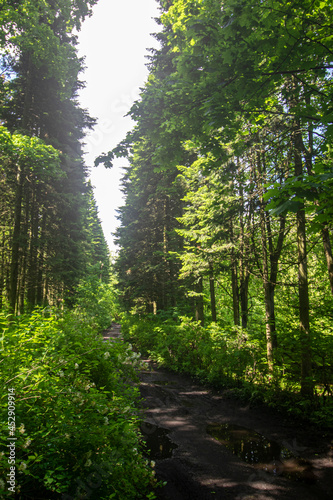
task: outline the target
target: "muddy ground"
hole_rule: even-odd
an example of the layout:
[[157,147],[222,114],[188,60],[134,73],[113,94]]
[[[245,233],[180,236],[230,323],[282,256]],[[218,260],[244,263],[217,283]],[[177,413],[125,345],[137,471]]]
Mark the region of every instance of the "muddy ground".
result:
[[[333,499],[333,432],[323,431],[301,423],[289,421],[288,417],[263,406],[254,406],[231,397],[227,390],[217,391],[193,381],[189,376],[174,373],[159,367],[147,359],[147,370],[140,372],[140,387],[144,420],[142,431],[151,450],[151,458],[156,462],[156,477],[167,485],[158,489],[158,499],[163,500],[196,500],[217,499],[252,500],[293,499],[310,500]],[[222,430],[218,440],[206,431],[213,429],[218,432],[220,425]],[[118,337],[120,330],[117,326],[113,331]],[[281,451],[280,456],[276,458],[276,451]],[[274,457],[270,456],[271,450],[275,451]]]

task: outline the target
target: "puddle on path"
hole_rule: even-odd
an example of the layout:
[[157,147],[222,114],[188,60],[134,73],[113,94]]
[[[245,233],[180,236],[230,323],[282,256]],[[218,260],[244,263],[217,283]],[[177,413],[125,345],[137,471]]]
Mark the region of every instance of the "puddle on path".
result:
[[316,479],[310,464],[303,459],[295,457],[291,451],[285,447],[274,441],[269,440],[264,436],[258,433],[253,430],[236,425],[227,423],[228,424],[209,424],[206,432],[216,439],[233,453],[246,462],[258,468],[277,476],[282,475],[293,480],[304,481],[313,483]]
[[141,431],[143,435],[143,438],[147,446],[147,451],[151,459],[160,459],[171,458],[173,449],[177,448],[177,445],[171,441],[167,434],[171,431],[168,430],[149,423],[144,421],[141,425]]
[[175,385],[175,382],[167,380],[152,380],[151,383],[158,385]]

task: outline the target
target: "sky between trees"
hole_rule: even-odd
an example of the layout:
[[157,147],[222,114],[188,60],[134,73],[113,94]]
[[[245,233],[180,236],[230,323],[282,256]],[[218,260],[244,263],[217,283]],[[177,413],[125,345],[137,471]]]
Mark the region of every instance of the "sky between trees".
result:
[[[111,149],[124,138],[133,125],[132,119],[125,116],[132,104],[136,100],[148,74],[145,57],[148,53],[146,48],[157,47],[158,43],[150,34],[159,31],[154,18],[160,14],[155,0],[125,0],[118,2],[107,0],[100,0],[94,7],[94,15],[90,18],[86,19],[79,34],[79,55],[85,58],[86,71],[80,76],[86,83],[86,87],[80,94],[81,105],[89,110],[90,115],[98,119],[95,129],[85,138],[86,165],[92,167],[95,158],[102,153]],[[113,169],[107,170],[102,166],[91,168],[91,180],[95,188],[95,195],[106,240],[112,252],[116,248],[111,234],[118,224],[116,217],[116,209],[123,204],[119,184],[121,176],[121,167],[126,164],[126,160],[118,160]]]

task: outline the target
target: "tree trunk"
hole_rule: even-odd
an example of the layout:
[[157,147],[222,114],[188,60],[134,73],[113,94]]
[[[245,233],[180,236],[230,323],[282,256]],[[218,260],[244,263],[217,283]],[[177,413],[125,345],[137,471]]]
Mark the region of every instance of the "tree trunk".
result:
[[25,302],[26,279],[27,263],[27,257],[26,252],[22,251],[22,255],[20,265],[20,276],[18,280],[18,313],[21,314],[24,312]]
[[237,258],[234,246],[234,242],[233,225],[231,220],[230,225],[230,239],[232,247],[231,248],[231,256],[230,254],[231,262],[231,277],[232,289],[233,309],[234,325],[239,327],[240,323],[239,302],[238,278],[238,267]]
[[263,186],[266,181],[266,173],[265,162],[261,160],[260,152],[257,155],[257,167],[259,175],[258,186],[260,191],[259,195],[260,209],[260,223],[261,239],[262,257],[263,261],[262,266],[262,276],[264,293],[265,309],[266,334],[267,354],[268,367],[270,372],[273,372],[274,364],[274,351],[277,347],[276,321],[275,318],[275,291],[278,268],[278,261],[281,254],[284,239],[285,217],[280,217],[280,226],[278,239],[276,249],[274,246],[270,220],[269,216],[266,212],[266,204],[263,197]]
[[196,321],[200,321],[201,325],[204,326],[204,312],[203,291],[203,280],[201,276],[196,286],[196,293],[201,295],[196,296],[195,301],[195,317]]
[[307,265],[306,232],[306,224],[304,208],[297,211],[297,233],[298,255],[298,270],[299,292],[299,306],[300,328],[300,335],[302,351],[301,370],[301,391],[304,396],[313,396],[312,369],[311,341],[310,336],[309,305],[308,276]]
[[[16,186],[14,214],[14,223],[12,244],[11,253],[11,262],[9,282],[9,308],[11,313],[15,314],[17,306],[18,290],[19,265],[20,251],[21,229],[22,209],[23,189],[25,173],[20,165],[17,165]],[[29,53],[26,57],[27,59],[27,69],[24,102],[24,106],[22,116],[22,127],[28,134],[29,132],[31,113],[32,94],[31,65],[31,58]]]
[[[249,232],[249,226],[246,234],[244,217],[243,213],[245,212],[244,191],[242,182],[240,182],[239,187],[241,203],[240,220],[241,239],[240,250],[240,280],[239,293],[241,313],[241,324],[242,328],[246,329],[248,321],[248,298],[249,276],[250,278],[249,269],[249,240],[248,236]],[[250,213],[249,215],[249,221],[250,219]]]
[[234,325],[239,327],[240,323],[239,302],[238,279],[237,258],[236,260],[235,252],[234,248],[232,248],[231,253],[231,271],[232,289],[233,307]]
[[44,286],[44,282],[43,278],[44,274],[44,261],[45,247],[45,243],[44,238],[45,240],[46,218],[46,212],[44,211],[42,218],[40,233],[39,244],[39,248],[38,263],[37,267],[38,269],[37,278],[37,282],[36,301],[38,305],[43,305],[44,301],[44,295],[43,290]]
[[322,237],[323,241],[324,249],[327,265],[329,277],[331,292],[333,296],[333,262],[332,251],[329,233],[327,226],[324,226],[322,230]]
[[278,271],[278,264],[281,254],[283,246],[285,235],[285,226],[286,220],[285,216],[280,215],[280,221],[279,232],[276,247],[274,248],[271,228],[270,217],[268,213],[265,213],[267,233],[269,245],[270,262],[269,279],[270,322],[270,326],[272,341],[273,349],[276,349],[278,346],[278,342],[276,329],[275,310],[275,291],[277,279]]
[[[308,274],[307,263],[306,219],[304,205],[297,211],[296,217],[297,221],[297,237],[298,259],[298,276],[299,298],[300,339],[301,343],[301,392],[304,397],[313,397],[312,366],[311,340],[310,331],[309,306]],[[302,140],[300,123],[297,119],[292,137],[293,141],[293,146],[295,170],[295,176],[300,177],[303,173],[303,167],[301,153],[303,144]]]
[[211,265],[210,266],[210,295],[211,309],[212,321],[215,322],[217,321],[216,305],[215,288],[215,282],[213,274],[213,269]]
[[240,286],[240,290],[239,294],[240,296],[241,318],[241,324],[242,328],[246,329],[247,328],[248,320],[248,295],[249,277],[249,273],[246,273],[241,279]]
[[169,200],[166,195],[164,202],[164,215],[163,238],[163,278],[162,276],[163,284],[162,290],[163,300],[163,310],[167,310],[169,306],[169,289],[168,284],[169,286],[168,261],[168,240],[169,218]]
[[35,186],[31,193],[32,199],[31,209],[30,236],[29,258],[28,273],[27,301],[31,309],[36,305],[36,300],[37,280],[38,272],[37,265],[38,243],[38,224],[39,220],[38,207],[38,200],[36,194],[36,189]]
[[267,243],[264,201],[261,193],[260,200],[260,224],[261,236],[262,258],[262,277],[264,292],[265,311],[266,333],[266,337],[267,359],[269,372],[273,372],[274,364],[274,358],[273,351],[274,347],[272,331],[275,327],[275,320],[273,325],[272,316],[271,287],[269,278],[268,255]]
[[17,174],[16,178],[17,182],[16,188],[14,212],[14,223],[11,252],[11,262],[9,284],[9,308],[11,313],[15,315],[17,301],[19,268],[21,227],[22,205],[23,188],[24,178],[24,173],[19,165],[17,167]]

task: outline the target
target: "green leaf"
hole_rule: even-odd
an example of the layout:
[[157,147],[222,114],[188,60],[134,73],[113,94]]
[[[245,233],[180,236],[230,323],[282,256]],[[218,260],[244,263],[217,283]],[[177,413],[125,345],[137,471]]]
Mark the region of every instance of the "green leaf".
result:
[[291,200],[290,200],[283,203],[277,207],[270,210],[270,213],[275,216],[281,215],[281,214],[289,212],[297,213],[300,208],[302,208],[303,204],[302,202]]

